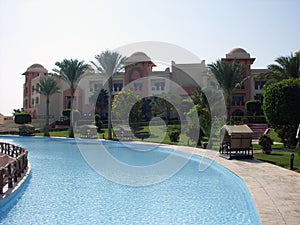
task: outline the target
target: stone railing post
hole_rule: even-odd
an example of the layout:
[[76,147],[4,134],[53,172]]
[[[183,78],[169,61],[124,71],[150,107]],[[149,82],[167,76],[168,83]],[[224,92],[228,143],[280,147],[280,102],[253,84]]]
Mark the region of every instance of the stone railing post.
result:
[[3,170],[1,167],[0,172],[0,194],[3,194],[4,180],[3,174]]
[[12,171],[11,164],[8,164],[7,168],[8,170],[8,188],[12,188],[13,186],[12,173],[11,169]]
[[13,163],[12,163],[14,168],[13,169],[13,181],[16,182],[17,182],[18,176],[18,164],[16,159]]

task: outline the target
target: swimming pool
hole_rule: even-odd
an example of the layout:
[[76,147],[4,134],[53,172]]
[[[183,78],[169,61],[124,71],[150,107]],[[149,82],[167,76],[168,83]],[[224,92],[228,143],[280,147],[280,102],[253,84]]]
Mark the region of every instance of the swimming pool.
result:
[[[93,170],[84,159],[74,140],[58,139],[54,138],[10,137],[0,137],[0,141],[7,142],[27,148],[29,152],[29,160],[32,165],[32,171],[30,177],[18,195],[4,207],[0,211],[0,224],[7,224],[136,224],[260,224],[259,217],[252,199],[243,181],[228,170],[213,161],[205,171],[199,171],[199,162],[202,158],[195,155],[182,169],[169,179],[152,185],[142,186],[132,186],[119,184],[106,179]],[[160,148],[147,152],[147,158],[143,153],[127,150],[115,142],[110,148],[115,156],[120,156],[127,163],[136,163],[136,166],[155,163],[160,160],[164,160],[171,150],[167,150]],[[85,144],[93,146],[93,140]]]

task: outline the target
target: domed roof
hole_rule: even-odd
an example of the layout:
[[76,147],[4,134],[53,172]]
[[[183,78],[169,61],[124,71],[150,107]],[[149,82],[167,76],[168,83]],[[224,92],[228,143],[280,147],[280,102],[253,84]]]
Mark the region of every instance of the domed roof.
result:
[[28,72],[34,72],[43,73],[47,73],[48,71],[40,64],[33,64],[29,67],[28,67],[25,73],[22,74],[24,74]]
[[300,48],[299,50],[295,52],[295,55],[299,55],[300,53]]
[[35,68],[39,67],[44,68],[41,64],[33,64],[28,68]]
[[240,59],[245,59],[250,58],[250,54],[242,48],[233,48],[227,55],[226,53],[226,58],[231,59],[237,58]]
[[230,54],[243,53],[248,53],[242,48],[234,48],[228,53]]
[[151,58],[148,56],[143,52],[136,52],[134,53],[129,57],[125,60],[125,65],[126,65],[139,62],[151,62]]

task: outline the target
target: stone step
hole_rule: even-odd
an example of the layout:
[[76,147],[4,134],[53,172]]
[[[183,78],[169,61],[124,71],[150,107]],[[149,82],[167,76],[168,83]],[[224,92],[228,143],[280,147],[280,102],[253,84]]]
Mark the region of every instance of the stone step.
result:
[[268,129],[268,125],[266,124],[248,124],[248,125],[252,130],[254,132],[252,136],[253,139],[258,139],[260,135],[264,134]]

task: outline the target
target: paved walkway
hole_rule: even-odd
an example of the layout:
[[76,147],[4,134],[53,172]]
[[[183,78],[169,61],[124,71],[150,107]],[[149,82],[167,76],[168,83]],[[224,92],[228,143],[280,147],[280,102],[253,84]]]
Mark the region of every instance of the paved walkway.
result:
[[175,146],[170,145],[167,147],[194,153],[211,159],[229,169],[244,180],[253,198],[260,216],[261,223],[264,225],[300,225],[300,173],[299,173],[257,160],[229,160],[219,157],[219,153],[217,151],[207,150],[181,146]]

